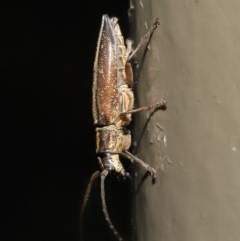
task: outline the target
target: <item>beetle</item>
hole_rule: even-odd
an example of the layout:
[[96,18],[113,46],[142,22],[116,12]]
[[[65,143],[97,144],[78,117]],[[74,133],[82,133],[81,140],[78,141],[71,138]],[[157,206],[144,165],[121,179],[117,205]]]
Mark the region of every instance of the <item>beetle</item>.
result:
[[136,162],[141,166],[146,169],[154,181],[156,177],[156,170],[132,154],[128,150],[131,145],[131,136],[130,132],[126,127],[131,121],[132,113],[154,109],[160,109],[164,110],[167,108],[166,101],[161,101],[149,106],[133,109],[134,104],[133,85],[133,73],[130,61],[142,44],[149,41],[152,34],[159,24],[159,20],[157,19],[142,39],[133,52],[130,43],[125,48],[124,40],[116,17],[110,17],[107,15],[103,15],[97,44],[96,55],[94,65],[93,83],[92,90],[92,108],[94,124],[96,128],[96,152],[98,156],[98,160],[101,170],[93,173],[88,184],[85,194],[81,210],[80,218],[82,218],[90,193],[92,185],[96,179],[100,177],[101,195],[102,207],[105,218],[110,228],[116,237],[118,241],[122,241],[123,239],[118,232],[112,222],[109,216],[105,199],[105,178],[110,174],[126,178],[131,176],[126,172],[118,156],[123,156],[132,162]]

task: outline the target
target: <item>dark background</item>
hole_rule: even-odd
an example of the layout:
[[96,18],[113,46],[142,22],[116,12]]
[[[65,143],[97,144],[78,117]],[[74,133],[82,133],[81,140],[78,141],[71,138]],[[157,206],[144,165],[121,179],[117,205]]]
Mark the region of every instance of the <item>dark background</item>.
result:
[[[102,15],[107,13],[118,17],[124,36],[129,36],[128,0],[102,1],[57,1],[22,4],[10,4],[1,8],[1,85],[1,128],[0,211],[0,240],[35,240],[57,241],[66,240],[80,240],[79,231],[79,213],[84,191],[91,173],[99,168],[95,152],[95,131],[92,124],[91,99],[92,71],[97,39]],[[109,211],[117,228],[124,237],[129,237],[131,232],[130,207],[130,183],[113,178],[109,178],[107,182],[107,202],[109,206]],[[106,224],[101,210],[100,193],[99,185],[95,184],[93,190],[91,198],[85,214],[84,229],[86,240],[114,240]]]

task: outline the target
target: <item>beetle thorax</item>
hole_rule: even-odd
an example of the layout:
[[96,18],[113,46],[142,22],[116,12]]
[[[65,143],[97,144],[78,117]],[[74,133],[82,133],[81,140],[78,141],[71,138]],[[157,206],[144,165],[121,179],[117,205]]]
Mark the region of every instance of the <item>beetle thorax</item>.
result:
[[125,129],[123,128],[119,128],[114,125],[110,125],[108,126],[107,126],[96,128],[96,153],[109,153],[116,154],[120,153],[125,150],[128,150],[131,144],[131,138],[130,131],[125,131]]
[[125,170],[122,164],[119,159],[119,154],[103,153],[101,153],[99,158],[98,156],[99,163],[101,167],[101,169],[109,171],[111,173],[115,173],[119,174],[123,176],[127,175],[126,174]]

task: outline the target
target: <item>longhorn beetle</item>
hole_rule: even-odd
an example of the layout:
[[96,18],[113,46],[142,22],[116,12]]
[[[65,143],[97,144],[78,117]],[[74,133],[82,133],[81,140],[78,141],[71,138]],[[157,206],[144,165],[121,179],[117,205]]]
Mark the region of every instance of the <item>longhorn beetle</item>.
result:
[[94,65],[94,72],[92,92],[92,107],[94,123],[96,127],[96,152],[98,156],[98,160],[102,171],[95,171],[92,175],[86,190],[80,215],[81,221],[89,196],[92,185],[99,176],[101,177],[101,193],[102,207],[105,218],[110,228],[116,237],[118,241],[123,240],[117,231],[110,218],[108,213],[105,198],[105,179],[109,174],[121,176],[125,178],[129,177],[129,173],[125,171],[123,166],[118,157],[123,156],[132,162],[136,162],[148,171],[154,181],[156,177],[156,173],[155,169],[148,165],[128,151],[131,144],[131,133],[124,127],[131,122],[131,115],[134,113],[151,109],[166,109],[166,101],[161,101],[155,104],[133,110],[134,98],[132,89],[133,85],[133,75],[130,60],[143,43],[148,42],[159,23],[158,18],[154,23],[133,52],[130,45],[126,48],[124,44],[124,40],[116,17],[109,18],[108,15],[103,15],[99,36],[97,44],[96,55]]

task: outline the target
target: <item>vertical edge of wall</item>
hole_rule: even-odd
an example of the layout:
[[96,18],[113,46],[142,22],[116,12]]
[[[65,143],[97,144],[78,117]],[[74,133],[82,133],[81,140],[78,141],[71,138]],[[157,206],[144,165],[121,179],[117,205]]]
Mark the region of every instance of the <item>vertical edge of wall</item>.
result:
[[135,185],[135,195],[133,205],[135,212],[135,219],[134,226],[135,232],[134,241],[193,241],[208,241],[217,240],[234,241],[240,238],[240,174],[240,112],[239,108],[240,98],[239,66],[240,60],[239,2],[235,0],[231,2],[214,0],[210,2],[206,0],[184,1],[162,0],[135,0],[134,7],[136,41],[140,39],[155,19],[159,16],[161,24],[154,34],[142,66],[143,49],[137,54],[137,59],[141,67],[135,88],[137,106],[144,106],[155,102],[161,98],[168,99],[168,108],[167,112],[157,111],[148,122],[147,113],[136,114],[133,144],[137,144],[136,155],[157,169],[157,180],[155,185],[150,184],[152,179],[148,178],[140,185],[144,172],[140,169],[136,170]]

